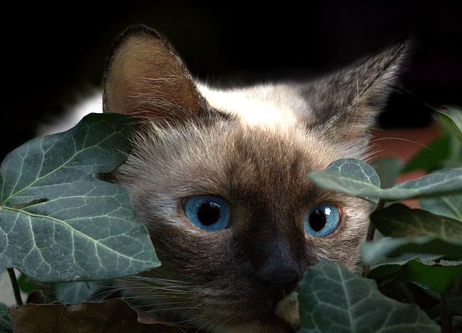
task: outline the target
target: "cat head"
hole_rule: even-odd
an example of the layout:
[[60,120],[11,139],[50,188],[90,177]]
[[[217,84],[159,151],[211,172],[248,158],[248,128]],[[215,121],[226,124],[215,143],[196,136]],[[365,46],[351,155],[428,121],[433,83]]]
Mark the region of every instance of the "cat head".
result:
[[122,281],[128,299],[165,319],[213,332],[295,332],[298,321],[297,285],[307,267],[322,258],[334,260],[353,270],[359,259],[359,247],[365,236],[371,207],[366,201],[319,188],[306,177],[308,172],[325,168],[336,159],[348,157],[362,158],[367,151],[368,131],[390,92],[403,56],[404,44],[396,44],[343,70],[312,82],[264,84],[226,89],[215,88],[195,81],[171,46],[157,32],[142,26],[133,26],[126,30],[116,42],[108,58],[104,95],[104,112],[120,112],[141,118],[143,124],[133,140],[133,150],[126,162],[111,177],[127,188],[137,216],[147,227],[162,265],[154,270]]

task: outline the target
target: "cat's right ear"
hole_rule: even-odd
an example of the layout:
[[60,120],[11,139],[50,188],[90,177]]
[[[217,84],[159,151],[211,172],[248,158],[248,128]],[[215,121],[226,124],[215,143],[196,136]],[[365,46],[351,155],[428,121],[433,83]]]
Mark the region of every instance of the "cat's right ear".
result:
[[107,59],[103,96],[104,106],[104,112],[116,112],[143,118],[170,120],[183,120],[198,112],[206,107],[206,102],[198,91],[192,78],[185,66],[168,42],[155,31],[143,25],[133,25],[126,29],[115,42],[113,47]]
[[310,117],[310,126],[327,137],[332,142],[342,143],[348,142],[357,147],[365,147],[368,141],[368,133],[371,126],[375,124],[376,118],[383,109],[392,91],[398,86],[399,78],[403,70],[410,46],[409,38],[402,38],[373,54],[359,60],[348,67],[325,77],[302,86],[300,94],[305,98],[311,110]]

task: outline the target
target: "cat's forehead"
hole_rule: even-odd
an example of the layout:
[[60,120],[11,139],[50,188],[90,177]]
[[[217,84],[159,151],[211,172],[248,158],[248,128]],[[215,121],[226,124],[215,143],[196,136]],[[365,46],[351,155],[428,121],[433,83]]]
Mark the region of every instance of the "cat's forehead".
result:
[[135,168],[132,173],[141,174],[139,181],[158,189],[163,187],[175,197],[185,197],[193,195],[208,194],[226,195],[230,193],[242,193],[261,192],[265,190],[292,191],[300,190],[309,185],[307,173],[313,170],[323,169],[334,160],[341,157],[339,151],[315,132],[310,132],[304,125],[275,127],[255,126],[230,118],[206,124],[188,123],[181,127],[165,129],[154,126],[151,133],[135,144],[135,151],[125,167]]
[[224,89],[213,88],[203,85],[197,85],[200,91],[210,105],[214,108],[238,118],[243,122],[249,125],[270,127],[276,125],[280,127],[286,124],[291,125],[298,123],[301,119],[308,124],[315,120],[309,118],[312,113],[306,100],[298,92],[295,84],[262,84],[244,88]]

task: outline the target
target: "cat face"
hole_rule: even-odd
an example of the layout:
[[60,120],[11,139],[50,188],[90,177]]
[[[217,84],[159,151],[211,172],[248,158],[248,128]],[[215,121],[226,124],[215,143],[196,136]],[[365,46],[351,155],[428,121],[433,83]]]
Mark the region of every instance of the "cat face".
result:
[[111,177],[127,188],[137,216],[147,227],[162,265],[154,270],[119,281],[127,300],[164,319],[197,329],[223,333],[296,332],[298,321],[297,285],[307,267],[322,258],[334,260],[353,270],[359,258],[359,247],[366,234],[370,207],[366,201],[318,188],[307,177],[308,172],[325,168],[336,159],[347,157],[360,158],[366,150],[367,131],[377,111],[377,101],[383,100],[401,54],[403,46],[395,46],[344,71],[313,83],[299,84],[270,84],[224,90],[216,89],[194,82],[178,57],[167,43],[153,31],[143,27],[132,27],[127,30],[116,43],[109,58],[105,86],[105,111],[126,113],[143,118],[143,125],[133,140],[134,148],[127,160]]

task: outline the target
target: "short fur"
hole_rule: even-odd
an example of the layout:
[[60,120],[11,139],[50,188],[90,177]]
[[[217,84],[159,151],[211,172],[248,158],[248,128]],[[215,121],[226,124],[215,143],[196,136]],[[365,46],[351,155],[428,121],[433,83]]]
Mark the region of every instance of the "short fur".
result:
[[[112,180],[128,188],[137,217],[147,226],[162,265],[155,270],[119,281],[125,297],[136,306],[164,319],[182,325],[185,330],[219,333],[288,333],[296,331],[299,324],[297,294],[297,284],[307,267],[316,263],[321,258],[329,258],[354,270],[359,258],[359,247],[365,236],[371,207],[363,200],[319,188],[306,177],[309,171],[323,169],[336,159],[350,157],[363,158],[367,147],[368,131],[390,91],[403,56],[404,44],[398,43],[339,72],[313,82],[265,84],[241,88],[219,89],[195,82],[170,45],[154,31],[142,26],[132,26],[117,40],[108,59],[104,96],[104,111],[119,112],[141,117],[145,124],[134,139],[134,148],[127,161],[112,176]],[[195,227],[184,214],[183,205],[185,199],[197,195],[215,195],[224,198],[230,205],[232,218],[229,226],[222,231],[208,232]],[[330,203],[340,207],[342,218],[339,226],[330,236],[316,237],[304,233],[303,218],[311,208],[320,203]]]

